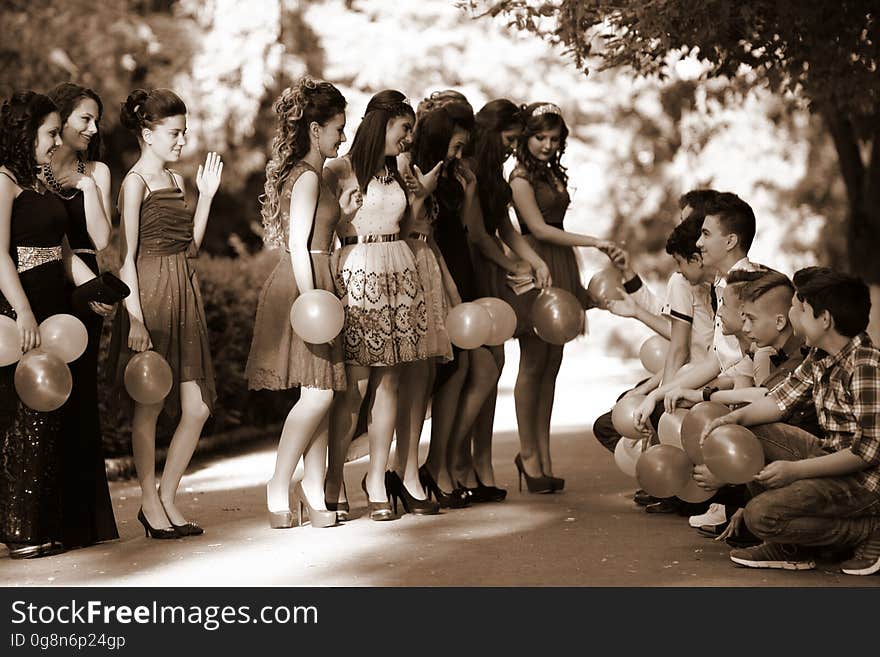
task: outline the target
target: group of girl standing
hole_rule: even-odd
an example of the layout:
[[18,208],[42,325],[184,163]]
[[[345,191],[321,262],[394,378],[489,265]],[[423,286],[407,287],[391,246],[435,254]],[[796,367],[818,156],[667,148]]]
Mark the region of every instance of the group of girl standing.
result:
[[[451,307],[489,296],[507,300],[517,312],[521,358],[515,393],[521,450],[514,463],[530,492],[549,493],[564,488],[564,480],[554,476],[549,446],[551,410],[563,348],[538,339],[529,322],[529,309],[540,288],[554,285],[574,293],[585,311],[593,303],[582,285],[574,246],[596,247],[615,260],[623,255],[613,243],[564,230],[563,219],[570,202],[562,156],[568,131],[558,106],[545,102],[519,107],[507,99],[491,100],[477,114],[464,96],[454,91],[436,92],[413,109],[401,92],[385,89],[371,98],[347,154],[339,157],[346,121],[344,96],[330,83],[305,77],[277,99],[278,127],[268,168],[262,212],[266,244],[285,248],[261,293],[246,373],[251,389],[302,389],[283,426],[273,475],[266,489],[270,527],[284,528],[303,523],[306,509],[313,527],[330,526],[349,518],[350,506],[343,475],[346,455],[362,412],[366,412],[370,466],[361,484],[371,520],[392,520],[402,511],[425,515],[478,502],[503,501],[507,492],[495,485],[491,447],[497,385],[504,363],[503,347],[458,348],[452,345],[444,322]],[[346,312],[342,334],[328,344],[307,344],[292,330],[288,313],[298,295],[317,288],[337,294]],[[425,464],[418,465],[418,444],[430,402],[432,417],[430,448]],[[517,295],[507,283],[508,277],[533,279],[535,288]],[[294,490],[295,512],[290,509],[289,485],[301,457],[305,474]],[[503,171],[505,160],[515,152],[518,163],[507,183]],[[519,219],[520,231],[508,220],[511,202]],[[389,463],[391,442],[397,435],[396,463]]]

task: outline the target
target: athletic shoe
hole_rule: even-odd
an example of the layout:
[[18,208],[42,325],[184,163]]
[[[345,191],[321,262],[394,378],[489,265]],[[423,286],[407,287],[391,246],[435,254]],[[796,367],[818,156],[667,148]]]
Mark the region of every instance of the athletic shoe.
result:
[[871,536],[856,547],[853,558],[843,562],[841,565],[841,571],[846,574],[853,575],[870,575],[880,571],[880,531],[875,531]]
[[791,570],[805,570],[814,569],[816,565],[814,561],[806,556],[802,547],[769,542],[765,542],[755,547],[731,550],[729,557],[734,563],[751,568],[767,568]]
[[703,514],[691,516],[688,521],[690,526],[696,529],[708,525],[715,526],[727,522],[726,510],[724,504],[712,503],[707,511]]

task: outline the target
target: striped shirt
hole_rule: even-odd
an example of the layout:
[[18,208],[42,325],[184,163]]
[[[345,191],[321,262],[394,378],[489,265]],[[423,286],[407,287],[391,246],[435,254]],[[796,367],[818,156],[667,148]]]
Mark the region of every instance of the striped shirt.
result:
[[768,394],[782,412],[788,415],[798,404],[811,398],[815,406],[819,423],[825,434],[823,446],[829,453],[849,449],[869,464],[867,468],[854,475],[869,490],[880,494],[880,350],[875,347],[865,332],[851,339],[839,353],[829,355],[814,348],[797,368]]

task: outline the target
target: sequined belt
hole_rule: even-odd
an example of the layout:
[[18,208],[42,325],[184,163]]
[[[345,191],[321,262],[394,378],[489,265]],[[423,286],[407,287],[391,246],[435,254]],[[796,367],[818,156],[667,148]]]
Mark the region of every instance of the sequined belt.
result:
[[398,241],[400,238],[400,232],[390,234],[372,234],[341,237],[339,242],[344,246],[361,243],[384,243]]
[[52,247],[16,247],[18,264],[16,272],[21,273],[53,261],[60,261],[62,258],[62,246],[54,246]]
[[414,231],[409,234],[409,239],[413,239],[418,240],[424,242],[428,242],[428,234]]

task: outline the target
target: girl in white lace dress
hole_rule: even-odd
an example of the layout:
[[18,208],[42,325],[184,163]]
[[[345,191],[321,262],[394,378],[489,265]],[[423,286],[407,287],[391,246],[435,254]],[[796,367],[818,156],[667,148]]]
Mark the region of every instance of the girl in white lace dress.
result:
[[400,237],[400,224],[411,210],[394,160],[410,137],[415,114],[400,92],[386,90],[372,97],[348,155],[326,165],[326,179],[338,196],[343,216],[336,228],[342,247],[334,253],[337,292],[346,310],[343,336],[348,382],[347,390],[334,401],[326,492],[330,508],[344,509],[347,502],[340,499],[345,455],[355,429],[359,409],[371,377],[375,392],[368,428],[370,447],[370,468],[362,484],[368,499],[371,520],[394,519],[385,484],[385,472],[395,425],[400,364],[429,358],[425,297],[411,249]]

